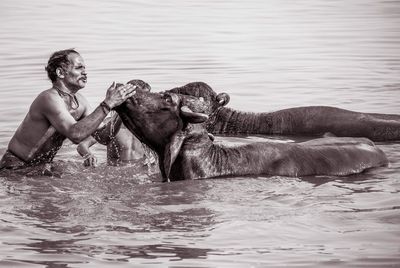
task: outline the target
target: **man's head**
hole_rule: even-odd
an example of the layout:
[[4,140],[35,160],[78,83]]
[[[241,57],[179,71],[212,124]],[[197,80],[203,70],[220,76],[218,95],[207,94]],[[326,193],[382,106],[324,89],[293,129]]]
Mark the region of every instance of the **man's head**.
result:
[[47,72],[49,79],[54,83],[58,80],[62,80],[65,85],[66,86],[74,90],[78,90],[85,87],[87,80],[87,76],[83,59],[77,51],[73,49],[68,49],[55,52],[51,55],[45,68]]

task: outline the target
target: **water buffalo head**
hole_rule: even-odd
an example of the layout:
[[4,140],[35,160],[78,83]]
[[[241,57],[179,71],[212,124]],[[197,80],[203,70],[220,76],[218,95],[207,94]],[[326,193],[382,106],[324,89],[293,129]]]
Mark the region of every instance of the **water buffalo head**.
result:
[[208,116],[203,111],[205,106],[202,101],[195,97],[171,93],[153,93],[139,89],[134,96],[130,98],[115,109],[128,129],[144,142],[155,148],[165,145],[165,140],[169,139],[173,134],[182,129],[189,123],[201,123],[207,120]]
[[203,123],[208,119],[207,115],[200,110],[204,107],[201,100],[194,97],[172,93],[152,93],[148,91],[138,89],[135,95],[116,108],[116,110],[127,128],[140,140],[154,150],[160,156],[160,165],[163,161],[163,168],[168,169],[176,156],[177,151],[181,146],[184,139],[185,130],[189,124]]

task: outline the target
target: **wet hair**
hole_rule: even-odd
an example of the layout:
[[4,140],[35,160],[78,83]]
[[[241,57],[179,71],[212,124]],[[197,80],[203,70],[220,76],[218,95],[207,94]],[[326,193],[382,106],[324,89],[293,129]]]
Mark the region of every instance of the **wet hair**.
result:
[[140,89],[149,91],[151,90],[151,86],[149,84],[142,80],[136,79],[132,80],[126,83],[136,86],[135,85],[140,88]]
[[79,54],[76,50],[72,49],[65,49],[67,50],[62,50],[54,52],[50,57],[48,61],[48,63],[45,69],[47,72],[48,77],[52,82],[56,81],[58,76],[56,72],[57,68],[63,68],[69,64],[70,64],[70,62],[67,56],[73,53],[80,55]]

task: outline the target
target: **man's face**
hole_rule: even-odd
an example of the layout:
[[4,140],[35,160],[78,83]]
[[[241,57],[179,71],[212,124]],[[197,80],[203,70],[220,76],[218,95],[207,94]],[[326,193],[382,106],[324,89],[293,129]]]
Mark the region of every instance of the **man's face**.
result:
[[76,90],[76,91],[82,88],[84,88],[87,82],[87,74],[85,68],[85,64],[83,58],[79,55],[75,53],[68,54],[68,58],[70,62],[68,66],[64,69],[64,83],[68,88],[72,90]]

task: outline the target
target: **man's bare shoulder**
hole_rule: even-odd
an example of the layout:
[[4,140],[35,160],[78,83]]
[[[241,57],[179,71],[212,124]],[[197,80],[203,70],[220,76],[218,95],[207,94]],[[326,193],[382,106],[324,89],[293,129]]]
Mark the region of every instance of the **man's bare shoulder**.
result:
[[45,90],[38,94],[35,100],[36,101],[51,101],[55,99],[59,99],[59,96],[57,92],[52,88]]
[[53,89],[52,88],[45,90],[38,94],[38,95],[33,102],[31,106],[30,112],[32,113],[36,113],[44,111],[52,110],[58,107],[62,107],[64,106],[59,104],[63,103],[63,101],[59,96],[57,92]]

